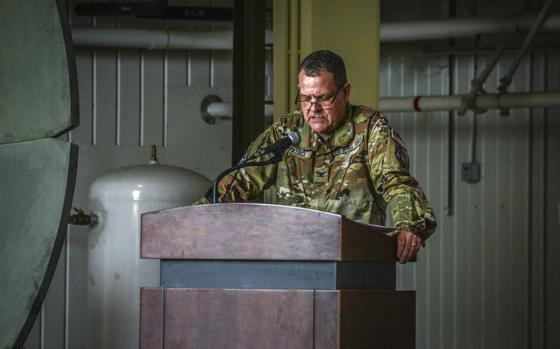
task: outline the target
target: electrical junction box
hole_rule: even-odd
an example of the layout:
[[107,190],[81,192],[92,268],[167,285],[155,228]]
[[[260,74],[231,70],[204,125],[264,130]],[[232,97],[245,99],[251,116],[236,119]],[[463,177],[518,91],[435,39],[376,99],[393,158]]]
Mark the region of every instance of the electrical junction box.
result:
[[469,162],[471,163],[463,163],[462,166],[462,181],[469,183],[475,183],[479,181],[480,181],[481,173],[481,167],[479,163],[473,162]]

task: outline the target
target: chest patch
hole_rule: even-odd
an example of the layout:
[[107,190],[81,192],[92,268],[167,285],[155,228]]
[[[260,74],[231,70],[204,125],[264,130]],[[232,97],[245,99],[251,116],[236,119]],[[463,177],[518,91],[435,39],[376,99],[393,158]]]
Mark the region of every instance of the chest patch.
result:
[[357,148],[364,142],[363,136],[359,138],[358,138],[352,142],[349,146],[337,149],[334,152],[333,150],[333,155],[337,155],[341,154],[348,153]]
[[290,147],[287,149],[287,153],[288,152],[299,158],[309,159],[312,155],[312,152],[310,151],[301,150],[294,147]]

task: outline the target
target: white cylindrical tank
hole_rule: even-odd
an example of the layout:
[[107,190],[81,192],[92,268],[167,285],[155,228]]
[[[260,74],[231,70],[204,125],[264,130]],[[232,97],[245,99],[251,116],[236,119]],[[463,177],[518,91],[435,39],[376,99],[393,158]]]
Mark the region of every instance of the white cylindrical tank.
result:
[[89,193],[91,211],[99,216],[99,224],[92,229],[88,238],[88,285],[87,289],[88,309],[87,323],[88,335],[87,342],[88,348],[139,348],[139,305],[140,287],[159,287],[159,260],[140,259],[140,215],[145,212],[174,207],[185,206],[200,198],[212,184],[208,179],[199,174],[179,167],[160,165],[153,159],[148,165],[131,166],[116,170],[98,178],[92,183]]

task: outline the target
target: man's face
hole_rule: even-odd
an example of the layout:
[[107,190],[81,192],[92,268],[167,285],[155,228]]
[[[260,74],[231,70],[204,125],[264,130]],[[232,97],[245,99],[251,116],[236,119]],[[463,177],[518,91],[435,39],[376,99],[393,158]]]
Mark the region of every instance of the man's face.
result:
[[[312,102],[307,108],[302,105],[302,109],[305,120],[312,130],[318,133],[329,133],[335,130],[341,123],[345,115],[345,106],[349,99],[351,86],[347,83],[338,91],[335,82],[333,74],[329,72],[323,71],[317,76],[306,76],[302,70],[298,77],[299,82],[298,87],[301,100],[307,100]],[[333,103],[327,107],[323,107],[315,101],[326,100],[330,101],[334,98]]]

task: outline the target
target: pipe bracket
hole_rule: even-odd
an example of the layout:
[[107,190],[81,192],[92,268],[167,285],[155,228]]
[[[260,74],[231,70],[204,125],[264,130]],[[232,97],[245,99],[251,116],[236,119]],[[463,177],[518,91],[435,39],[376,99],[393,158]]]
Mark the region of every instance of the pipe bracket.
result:
[[210,104],[219,102],[223,102],[223,101],[219,96],[213,95],[209,95],[205,97],[204,97],[201,103],[200,109],[201,113],[201,117],[207,124],[214,125],[218,122],[218,118],[211,116],[209,112],[208,113],[208,108]]

